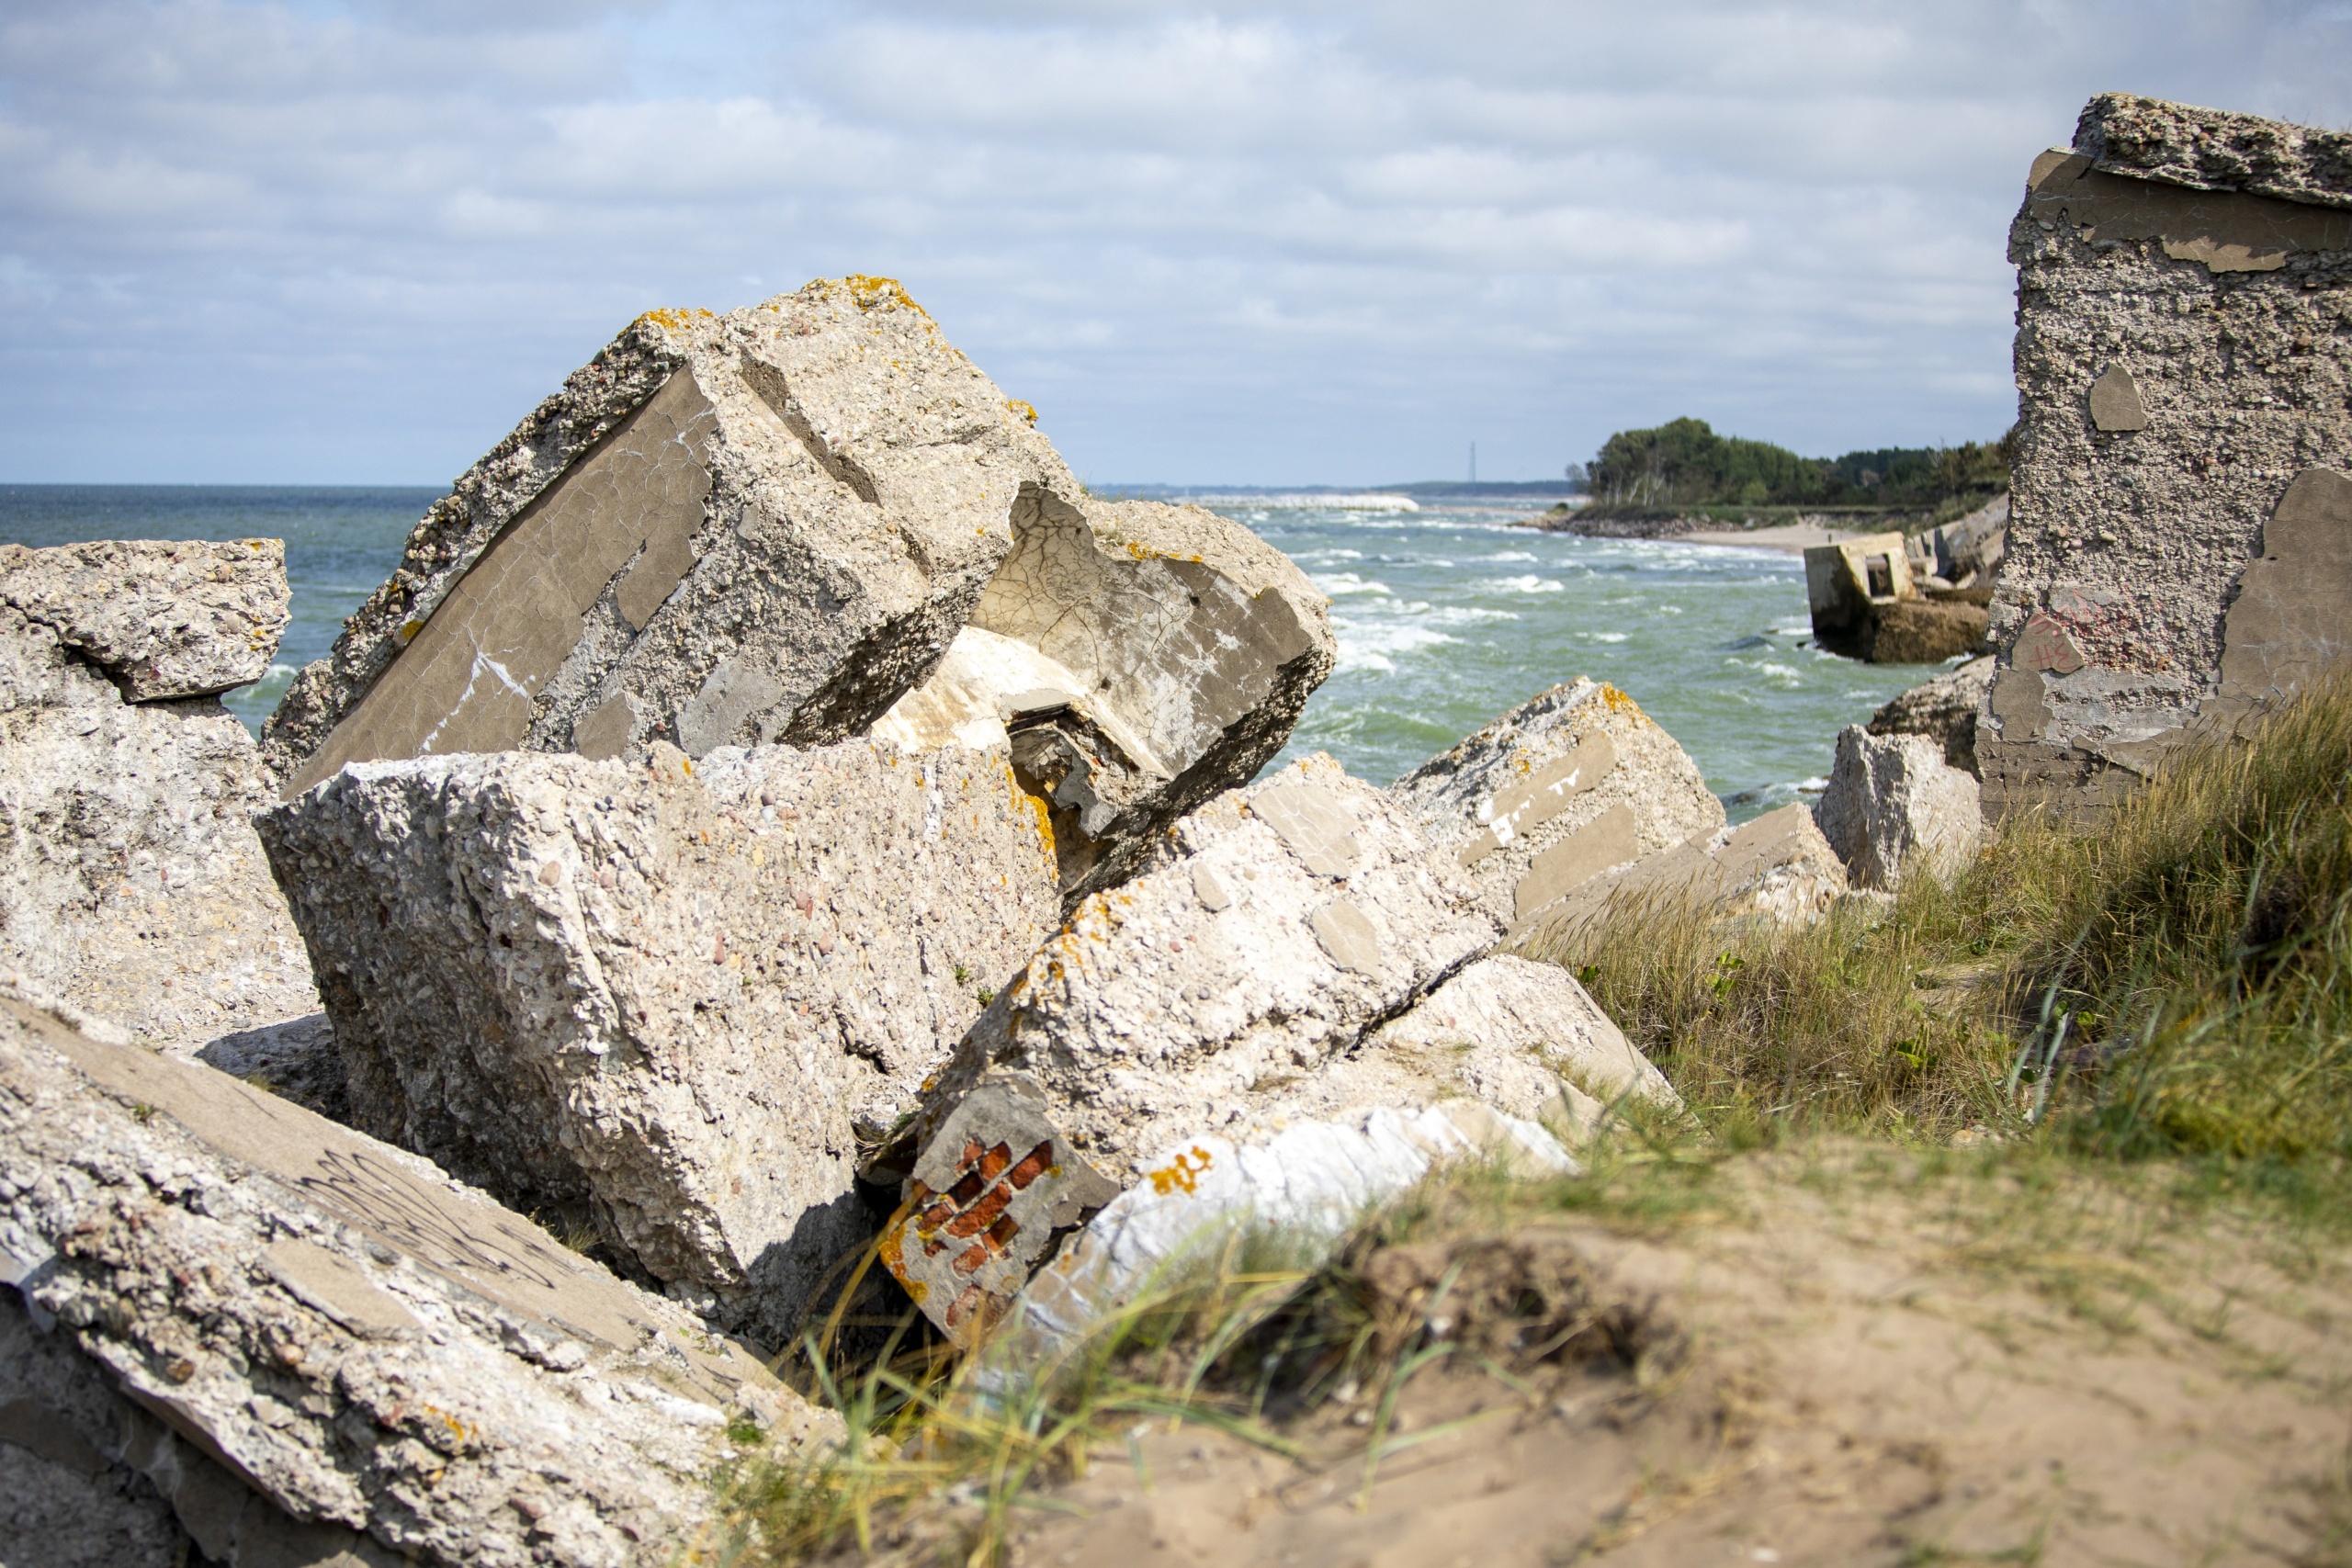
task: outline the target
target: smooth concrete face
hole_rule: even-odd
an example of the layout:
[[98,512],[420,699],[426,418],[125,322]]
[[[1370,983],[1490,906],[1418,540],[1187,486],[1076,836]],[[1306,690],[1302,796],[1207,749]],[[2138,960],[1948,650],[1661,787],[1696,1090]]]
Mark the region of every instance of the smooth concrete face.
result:
[[1467,868],[1554,818],[1579,795],[1593,788],[1616,764],[1615,748],[1607,734],[1596,732],[1571,748],[1567,752],[1532,771],[1523,787],[1491,803],[1487,828],[1465,842],[1456,853],[1457,863]]
[[1637,859],[1640,853],[1638,828],[1632,809],[1619,804],[1534,858],[1514,892],[1514,919],[1522,922],[1551,903],[1613,866]]
[[2283,269],[2290,254],[2352,250],[2352,213],[2240,192],[2196,190],[2101,172],[2086,155],[2050,152],[2037,159],[2030,175],[2028,219],[2068,226],[2088,242],[2157,241],[2171,259],[2199,262],[2211,272],[2267,272]]
[[[712,482],[706,457],[715,412],[690,372],[679,371],[606,440],[522,514],[458,582],[286,788],[289,797],[351,761],[520,749],[535,717],[534,698],[582,640],[587,613],[609,589],[630,628],[640,630],[689,570]],[[600,711],[590,723],[591,745],[608,745],[611,716]]]
[[2220,697],[2224,702],[2272,702],[2290,694],[2341,656],[2352,640],[2352,479],[2329,468],[2308,469],[2293,480],[2264,531],[2262,554],[2245,567],[2240,592],[2226,615]]

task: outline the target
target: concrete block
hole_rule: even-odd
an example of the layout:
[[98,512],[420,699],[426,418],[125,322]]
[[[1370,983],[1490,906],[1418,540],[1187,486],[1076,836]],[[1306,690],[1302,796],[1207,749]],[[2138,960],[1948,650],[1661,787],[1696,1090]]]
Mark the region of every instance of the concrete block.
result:
[[[216,694],[255,682],[266,673],[288,620],[290,601],[282,541],[258,538],[226,542],[97,541],[39,549],[0,545],[0,606],[14,615],[0,615],[0,671],[67,660],[114,684],[124,700],[140,703]],[[30,705],[16,682],[0,673],[0,705]],[[42,704],[74,699],[36,694]]]
[[1957,874],[1974,854],[1984,828],[1977,780],[1948,763],[1938,742],[1922,735],[1874,736],[1860,727],[1849,727],[1840,733],[1829,783],[1814,811],[1824,837],[1843,861],[1855,887],[1893,891],[1907,869],[1921,868],[1943,879]]
[[23,1318],[0,1322],[0,1369],[39,1409],[9,1418],[52,1466],[94,1479],[137,1472],[205,1555],[228,1563],[664,1563],[708,1515],[708,1478],[730,1420],[757,1419],[791,1449],[836,1438],[839,1427],[775,1381],[759,1361],[672,1304],[632,1287],[429,1165],[205,1067],[96,1040],[15,998],[0,998],[0,1270],[24,1302]]
[[[1035,1225],[992,1228],[1017,1201],[1035,1212],[1085,1208],[1146,1177],[1147,1162],[1163,1147],[1205,1134],[1241,1137],[1317,1102],[1320,1077],[1375,1023],[1398,1012],[1492,944],[1500,925],[1393,802],[1318,755],[1209,803],[1161,838],[1149,868],[1117,891],[1091,895],[983,1013],[930,1089],[904,1139],[907,1212],[883,1254],[936,1323],[963,1337],[992,1318],[1051,1238]],[[1026,1117],[992,1140],[950,1134],[957,1106],[988,1085]],[[1019,1162],[1044,1146],[1048,1164],[1030,1184],[999,1197],[978,1161],[1001,1145],[1001,1159]],[[990,1287],[972,1278],[988,1265]]]
[[820,1275],[873,1233],[852,1183],[860,1139],[879,1139],[1058,918],[1053,863],[1035,803],[1018,789],[1003,753],[951,750],[918,755],[859,739],[812,750],[726,748],[695,761],[658,744],[645,765],[526,753],[358,764],[258,818],[262,839],[319,969],[355,1124],[428,1156],[514,1206],[592,1228],[613,1255],[722,1322],[787,1340]]
[[0,971],[120,1023],[151,1046],[191,1055],[220,1036],[315,1012],[319,1007],[301,944],[245,816],[275,795],[246,729],[211,700],[178,704],[20,709],[0,716]]
[[1735,827],[1726,826],[1698,834],[1671,848],[1589,879],[1512,930],[1513,943],[1521,950],[1555,950],[1577,929],[1623,900],[1689,899],[1724,918],[1753,914],[1785,922],[1815,919],[1850,888],[1846,869],[1803,805],[1791,805]]
[[1048,803],[1067,905],[1125,879],[1164,827],[1218,792],[1247,783],[1286,741],[1306,698],[1330,671],[1336,652],[1326,601],[1287,558],[1241,526],[1199,507],[1064,498],[1035,489],[1014,509],[1014,542],[935,674],[897,704],[874,732],[917,750],[948,743],[1008,745],[1025,789]]
[[1689,755],[1629,697],[1612,686],[1581,679],[1542,693],[1397,781],[1388,792],[1436,847],[1468,875],[1497,917],[1521,927],[1610,868],[1656,853],[1724,826],[1724,810]]
[[2007,551],[1989,618],[1999,669],[1982,712],[1976,748],[1988,816],[2046,801],[2062,815],[2093,821],[2195,732],[2227,731],[2276,700],[2283,688],[2263,670],[2274,656],[2267,575],[2293,585],[2290,664],[2305,671],[2333,661],[2340,641],[2318,626],[2352,615],[2352,589],[2332,550],[2290,544],[2273,568],[2270,535],[2295,538],[2295,520],[2352,470],[2352,425],[2342,414],[2352,388],[2352,343],[2341,330],[2339,299],[2352,278],[2352,166],[2334,152],[2343,134],[2126,95],[2103,95],[2086,107],[2072,147],[2037,157],[2008,243],[2019,276],[2016,371],[2020,392]]
[[1976,775],[1975,742],[1978,715],[1985,702],[1995,669],[1995,659],[1985,654],[1901,694],[1881,707],[1865,727],[1872,736],[1921,734],[1938,742],[1949,765]]
[[728,315],[665,310],[640,317],[467,473],[411,534],[401,567],[356,615],[330,657],[299,675],[265,734],[265,745],[298,792],[350,761],[514,749],[639,758],[657,739],[696,757],[732,743],[824,744],[862,733],[935,667],[1013,544],[1013,518],[1024,497],[1078,495],[1076,481],[1017,406],[945,341],[929,316],[888,279],[828,279]]

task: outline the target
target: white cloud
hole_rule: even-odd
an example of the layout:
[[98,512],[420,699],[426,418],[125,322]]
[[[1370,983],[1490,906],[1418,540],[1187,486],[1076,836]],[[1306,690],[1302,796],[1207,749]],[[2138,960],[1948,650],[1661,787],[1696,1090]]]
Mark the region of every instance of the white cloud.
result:
[[1880,4],[1295,4],[1219,10],[1136,3],[632,4],[34,2],[0,20],[0,478],[436,479],[458,470],[630,316],[653,304],[733,305],[846,269],[896,273],[1092,478],[1373,481],[1453,471],[1474,438],[1486,473],[1551,474],[1617,427],[1686,412],[1811,449],[1995,434],[2009,418],[2007,228],[2031,153],[2065,139],[2088,94],[2115,86],[2338,124],[2350,113],[2341,6],[2010,0],[1895,8]]

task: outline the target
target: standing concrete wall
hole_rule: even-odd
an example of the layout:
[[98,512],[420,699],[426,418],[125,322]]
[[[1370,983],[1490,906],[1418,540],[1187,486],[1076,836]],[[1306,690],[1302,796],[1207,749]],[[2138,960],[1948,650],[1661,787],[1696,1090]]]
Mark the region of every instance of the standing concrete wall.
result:
[[2225,729],[2278,700],[2340,651],[2352,615],[2352,135],[2119,95],[2104,95],[2086,107],[2072,150],[2039,156],[2009,244],[2019,276],[2015,366],[2020,401],[2008,553],[1990,619],[1999,663],[1979,726],[1977,748],[1988,815],[2045,798],[2074,818],[2098,812],[2199,730]]

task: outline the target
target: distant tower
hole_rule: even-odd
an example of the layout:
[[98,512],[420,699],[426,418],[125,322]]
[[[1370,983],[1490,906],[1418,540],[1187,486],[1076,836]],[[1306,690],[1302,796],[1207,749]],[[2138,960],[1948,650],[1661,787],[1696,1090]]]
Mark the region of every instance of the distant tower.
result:
[[1476,465],[1476,445],[1474,440],[1469,446],[1468,480],[1473,486],[1477,482]]

